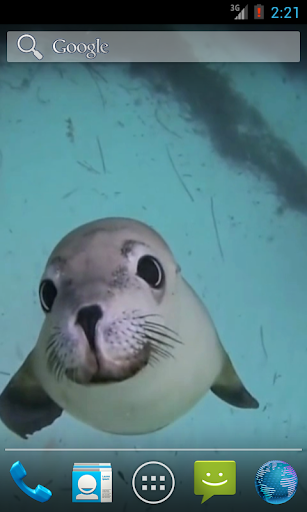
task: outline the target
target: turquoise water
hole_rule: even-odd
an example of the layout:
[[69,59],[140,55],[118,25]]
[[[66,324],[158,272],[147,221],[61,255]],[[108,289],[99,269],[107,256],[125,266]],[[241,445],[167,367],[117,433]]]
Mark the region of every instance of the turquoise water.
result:
[[[96,67],[94,75],[84,65],[17,65],[1,67],[0,111],[1,155],[0,184],[0,327],[0,387],[1,391],[35,344],[43,318],[38,299],[38,284],[48,255],[60,238],[79,225],[97,218],[112,216],[134,217],[155,227],[165,238],[175,254],[184,275],[209,308],[223,343],[247,388],[260,401],[260,409],[250,411],[235,409],[209,394],[186,415],[165,429],[149,435],[126,437],[97,432],[64,413],[53,425],[22,441],[0,424],[0,446],[14,448],[252,448],[306,448],[307,419],[306,400],[307,379],[306,312],[307,268],[307,217],[293,208],[284,208],[273,184],[261,176],[238,168],[216,152],[207,133],[199,129],[198,121],[185,118],[183,106],[170,96],[152,92],[141,78],[130,77],[127,66]],[[282,82],[283,72],[278,66],[253,65],[254,73],[250,74],[250,66],[231,65],[222,68],[232,79],[233,87],[255,106],[277,136],[285,140],[304,163],[307,159],[306,138],[306,84],[298,80]],[[297,471],[307,460],[304,452],[283,456]],[[267,460],[281,457],[274,453],[257,459],[258,467]],[[170,154],[181,179],[170,164]],[[213,201],[216,232],[211,207]],[[103,161],[98,146],[98,138],[103,154]]]

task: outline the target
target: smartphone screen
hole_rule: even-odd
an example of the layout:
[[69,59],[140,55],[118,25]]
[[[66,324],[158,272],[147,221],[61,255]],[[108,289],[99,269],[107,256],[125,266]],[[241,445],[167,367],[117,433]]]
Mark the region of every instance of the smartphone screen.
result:
[[0,62],[0,402],[1,494],[7,509],[33,510],[34,501],[45,503],[44,507],[74,510],[76,503],[97,503],[119,512],[158,510],[265,510],[268,504],[288,503],[288,510],[303,510],[307,503],[306,442],[306,300],[307,154],[305,137],[307,118],[307,33],[301,8],[235,4],[213,8],[205,24],[101,25],[1,25]]

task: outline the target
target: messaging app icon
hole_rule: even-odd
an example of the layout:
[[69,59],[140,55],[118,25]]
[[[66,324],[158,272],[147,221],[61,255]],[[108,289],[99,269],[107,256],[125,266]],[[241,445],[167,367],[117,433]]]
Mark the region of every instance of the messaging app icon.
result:
[[194,495],[203,495],[202,503],[203,503],[214,495],[234,495],[236,492],[236,465],[235,461],[196,461],[194,464]]

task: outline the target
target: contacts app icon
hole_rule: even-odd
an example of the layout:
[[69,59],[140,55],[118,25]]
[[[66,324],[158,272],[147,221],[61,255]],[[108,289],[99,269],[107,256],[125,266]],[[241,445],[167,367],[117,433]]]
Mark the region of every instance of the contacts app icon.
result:
[[91,475],[87,474],[80,477],[77,484],[80,492],[81,493],[76,496],[76,500],[98,500],[98,495],[94,493],[95,489],[96,489],[97,485],[96,479]]
[[203,503],[214,495],[234,495],[236,492],[236,465],[235,461],[196,461],[194,464],[194,494],[203,496],[201,503]]
[[95,503],[112,502],[112,468],[110,463],[75,463],[73,467],[72,478],[72,501],[74,502]]

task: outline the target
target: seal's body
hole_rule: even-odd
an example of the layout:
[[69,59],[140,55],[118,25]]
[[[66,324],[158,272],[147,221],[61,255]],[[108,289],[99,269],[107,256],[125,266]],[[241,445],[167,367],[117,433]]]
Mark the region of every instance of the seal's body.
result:
[[218,396],[230,404],[245,408],[257,408],[259,403],[245,389],[219,339],[216,330],[204,305],[181,275],[180,270],[170,250],[162,238],[148,226],[130,219],[113,218],[100,220],[82,226],[65,237],[54,250],[49,259],[40,286],[40,298],[46,317],[36,345],[20,369],[11,380],[0,397],[0,417],[11,430],[24,437],[52,423],[64,410],[80,420],[102,431],[120,434],[143,434],[163,428],[191,409],[210,388]]

